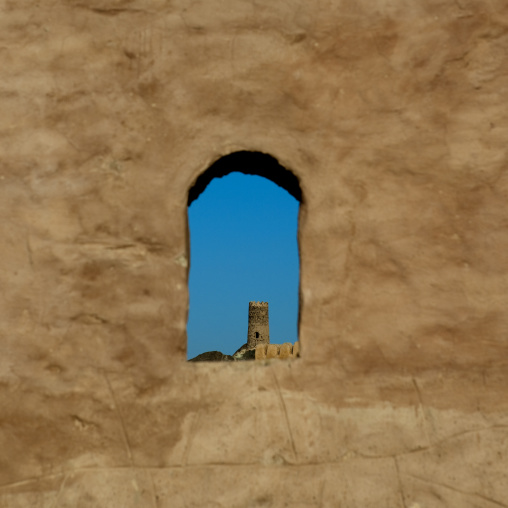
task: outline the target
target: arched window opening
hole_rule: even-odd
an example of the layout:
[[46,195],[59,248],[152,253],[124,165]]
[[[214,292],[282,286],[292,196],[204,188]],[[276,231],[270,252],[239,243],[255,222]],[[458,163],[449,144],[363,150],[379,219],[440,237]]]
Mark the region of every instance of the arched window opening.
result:
[[[299,206],[303,199],[298,180],[294,174],[280,165],[277,160],[269,155],[257,152],[236,152],[220,159],[200,175],[189,192],[188,213],[190,234],[189,313],[187,328],[187,358],[194,361],[234,361],[270,357],[299,357],[298,332],[299,292],[299,258],[297,238]],[[268,332],[268,304],[270,308],[270,332]],[[212,336],[208,330],[216,330]]]

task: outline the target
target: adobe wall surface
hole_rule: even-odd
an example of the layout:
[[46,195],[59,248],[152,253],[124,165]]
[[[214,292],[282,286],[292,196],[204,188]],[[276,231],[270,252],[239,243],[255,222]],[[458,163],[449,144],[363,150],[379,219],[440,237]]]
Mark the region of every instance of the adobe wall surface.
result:
[[[508,314],[508,152],[508,5],[505,0],[337,0],[333,1],[103,0],[0,0],[0,341],[0,508],[135,507],[161,508],[290,506],[423,508],[508,506]],[[238,149],[270,153],[299,177],[304,197],[300,218],[301,290],[300,359],[290,361],[195,364],[185,363],[188,258],[186,204],[189,186],[215,159]]]

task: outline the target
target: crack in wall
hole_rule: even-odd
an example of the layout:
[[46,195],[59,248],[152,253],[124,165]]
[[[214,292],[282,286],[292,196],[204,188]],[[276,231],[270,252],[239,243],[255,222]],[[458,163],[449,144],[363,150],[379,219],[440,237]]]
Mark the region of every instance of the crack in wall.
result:
[[393,459],[397,476],[398,486],[400,496],[402,505],[405,508],[407,508],[407,504],[406,506],[404,491],[402,482],[401,477],[398,461],[396,455]]
[[60,485],[60,487],[56,496],[55,501],[52,508],[58,508],[58,505],[60,497],[65,487],[65,485],[70,473],[66,474],[65,474]]
[[103,375],[107,385],[113,401],[115,411],[118,417],[119,421],[122,431],[122,435],[126,449],[129,461],[133,466],[133,456],[131,446],[129,441],[123,416],[117,402],[117,400],[109,379],[105,371]]
[[287,409],[285,401],[282,395],[279,383],[276,375],[272,368],[269,368],[272,374],[277,388],[277,393],[280,403],[284,416],[290,439],[291,446],[295,463],[297,460],[297,455],[295,443],[291,427]]
[[486,501],[503,508],[508,508],[508,505],[496,500],[475,492],[469,492],[447,484],[440,482],[438,482],[420,477],[411,474],[407,474],[407,476],[431,485],[435,485],[444,488],[461,494],[467,496],[475,497],[484,501]]
[[412,381],[419,402],[419,406],[422,412],[424,417],[424,422],[423,429],[429,448],[432,444],[432,442],[427,429],[427,426],[430,426],[432,429],[434,434],[436,433],[434,423],[430,414],[427,409],[424,405],[423,401],[423,397],[419,386],[415,378],[413,376]]

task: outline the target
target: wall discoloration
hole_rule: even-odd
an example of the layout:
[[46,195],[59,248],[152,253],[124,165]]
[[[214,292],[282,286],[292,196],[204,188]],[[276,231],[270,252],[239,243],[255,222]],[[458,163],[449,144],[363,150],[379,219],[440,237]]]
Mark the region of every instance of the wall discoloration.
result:
[[[352,2],[338,0],[317,6],[309,2],[177,2],[96,0],[84,3],[56,0],[42,3],[3,1],[0,19],[0,260],[0,408],[0,507],[195,506],[391,506],[396,507],[505,506],[508,495],[504,474],[508,469],[507,433],[508,239],[507,104],[508,7],[504,0]],[[300,334],[303,356],[298,362],[185,363],[188,259],[187,198],[196,178],[223,156],[239,150],[268,153],[298,178],[304,198],[299,217],[301,276]]]

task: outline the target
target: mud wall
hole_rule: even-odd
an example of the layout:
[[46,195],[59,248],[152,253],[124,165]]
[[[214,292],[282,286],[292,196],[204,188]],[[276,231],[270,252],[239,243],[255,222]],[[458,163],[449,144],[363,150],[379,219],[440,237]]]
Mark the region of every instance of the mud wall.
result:
[[[283,1],[54,0],[43,2],[0,0],[0,343],[0,507],[79,507],[320,506],[421,508],[507,506],[508,434],[507,308],[508,304],[508,155],[508,9],[505,0]],[[188,259],[187,198],[195,179],[221,156],[240,150],[267,152],[298,177],[303,194],[299,230],[301,275],[300,360],[193,365],[185,363]]]

